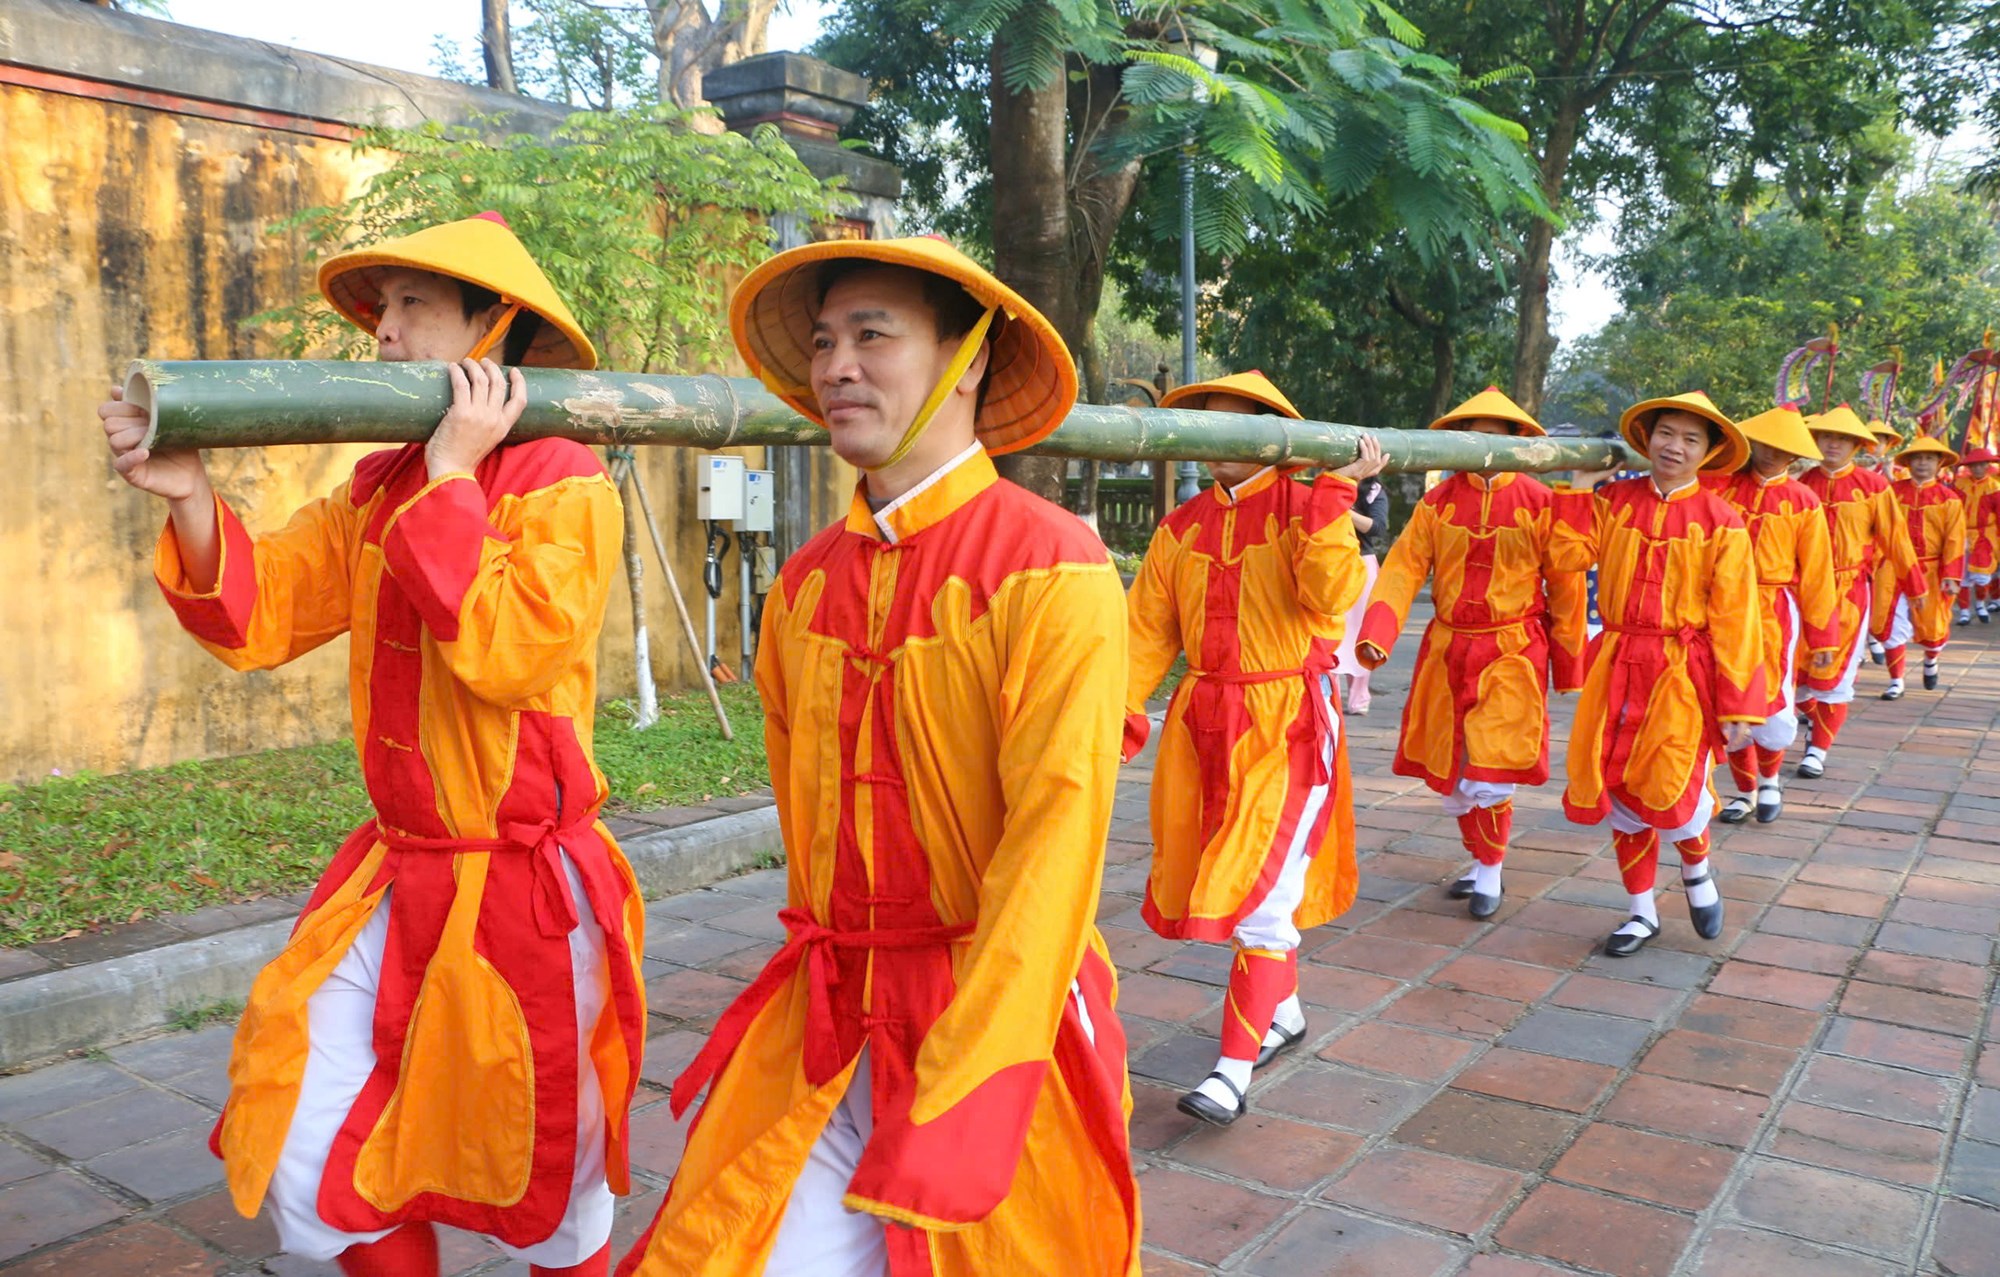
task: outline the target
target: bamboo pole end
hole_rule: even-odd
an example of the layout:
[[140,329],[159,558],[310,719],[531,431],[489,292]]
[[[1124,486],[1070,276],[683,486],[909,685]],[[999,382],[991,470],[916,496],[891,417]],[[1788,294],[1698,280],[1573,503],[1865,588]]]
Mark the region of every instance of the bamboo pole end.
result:
[[123,402],[141,407],[146,411],[148,422],[147,432],[141,446],[150,449],[156,441],[159,430],[159,412],[154,390],[154,378],[158,371],[148,360],[133,360],[128,364],[122,389]]

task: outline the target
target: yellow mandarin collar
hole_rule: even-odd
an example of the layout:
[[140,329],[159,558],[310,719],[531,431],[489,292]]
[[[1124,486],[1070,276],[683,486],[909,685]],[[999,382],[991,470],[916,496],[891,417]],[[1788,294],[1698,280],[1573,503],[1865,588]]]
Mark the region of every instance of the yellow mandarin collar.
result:
[[1475,488],[1491,491],[1498,491],[1511,484],[1515,477],[1514,472],[1499,472],[1488,478],[1476,472],[1463,472],[1462,476]]
[[1700,490],[1699,477],[1693,478],[1669,492],[1661,493],[1649,475],[1648,485],[1653,488],[1658,499],[1669,502],[1683,500],[1693,495]]
[[865,477],[858,482],[846,521],[846,530],[874,539],[896,544],[940,522],[998,481],[997,470],[983,446],[976,442],[879,510],[869,508]]
[[1241,483],[1232,488],[1225,488],[1218,483],[1210,489],[1223,506],[1235,505],[1267,489],[1287,473],[1274,466],[1266,466]]
[[1837,479],[1845,476],[1856,468],[1854,462],[1850,461],[1839,469],[1832,471],[1824,471],[1824,467],[1821,467],[1822,471],[1828,474],[1829,478]]

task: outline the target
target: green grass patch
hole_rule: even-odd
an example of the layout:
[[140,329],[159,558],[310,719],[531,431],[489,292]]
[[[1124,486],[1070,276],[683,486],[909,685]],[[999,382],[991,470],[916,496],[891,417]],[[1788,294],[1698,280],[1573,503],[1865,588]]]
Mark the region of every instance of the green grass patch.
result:
[[194,1031],[215,1023],[234,1022],[242,1015],[244,1005],[243,1001],[226,999],[203,1004],[197,1004],[174,1008],[169,1011],[167,1021],[170,1026],[183,1031]]
[[[345,741],[115,775],[58,777],[28,785],[0,785],[0,947],[33,943],[154,914],[296,892],[311,886],[340,842],[371,811],[352,745]],[[768,782],[762,743],[762,714],[753,687],[741,683],[720,689],[737,739],[722,741],[704,692],[678,694],[663,700],[661,720],[644,732],[633,731],[630,711],[616,701],[603,707],[596,722],[596,758],[612,790],[606,812],[690,804],[760,788]]]

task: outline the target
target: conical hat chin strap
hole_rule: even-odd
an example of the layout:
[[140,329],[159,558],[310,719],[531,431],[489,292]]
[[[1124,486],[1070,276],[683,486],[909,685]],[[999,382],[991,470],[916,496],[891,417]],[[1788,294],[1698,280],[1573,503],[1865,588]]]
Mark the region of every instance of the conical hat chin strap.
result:
[[995,316],[997,307],[989,307],[966,335],[951,362],[889,457],[878,465],[866,468],[870,470],[880,470],[896,464],[907,457],[975,359]]
[[523,309],[523,303],[516,301],[508,302],[508,308],[492,327],[475,345],[466,358],[481,359],[488,355],[504,338],[512,323]]

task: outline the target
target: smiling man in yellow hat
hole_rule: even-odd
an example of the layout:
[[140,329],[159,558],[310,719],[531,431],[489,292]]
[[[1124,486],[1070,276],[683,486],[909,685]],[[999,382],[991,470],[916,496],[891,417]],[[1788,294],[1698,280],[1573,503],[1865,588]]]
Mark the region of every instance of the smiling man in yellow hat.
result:
[[1759,823],[1770,823],[1782,813],[1782,768],[1785,755],[1798,734],[1794,692],[1799,650],[1805,651],[1805,668],[1822,678],[1830,676],[1838,657],[1837,598],[1833,579],[1829,531],[1817,498],[1789,472],[1800,458],[1818,462],[1822,455],[1799,410],[1787,404],[1737,423],[1749,446],[1750,458],[1740,471],[1715,474],[1710,486],[1739,511],[1749,531],[1757,570],[1765,689],[1769,698],[1767,718],[1752,728],[1750,742],[1726,755],[1737,790],[1718,816],[1724,823],[1740,823],[1754,813]]
[[[1375,666],[1385,661],[1426,578],[1431,581],[1435,612],[1419,648],[1392,769],[1427,783],[1456,821],[1474,866],[1450,888],[1477,920],[1491,917],[1501,906],[1503,858],[1510,842],[1515,788],[1545,783],[1549,774],[1547,687],[1573,692],[1582,684],[1586,595],[1580,574],[1551,567],[1554,493],[1530,474],[1476,472],[1453,474],[1426,494],[1391,550],[1375,586],[1357,647],[1361,661]],[[1494,386],[1432,422],[1430,428],[1538,438],[1546,433],[1535,419]]]
[[1942,469],[1957,462],[1958,455],[1940,439],[1920,435],[1897,454],[1911,476],[1893,483],[1892,491],[1906,521],[1910,541],[1927,589],[1914,593],[1895,586],[1893,580],[1877,584],[1890,590],[1886,624],[1877,631],[1884,644],[1890,682],[1881,699],[1894,700],[1903,696],[1908,642],[1913,638],[1924,647],[1923,686],[1934,690],[1939,683],[1939,661],[1950,636],[1951,607],[1965,573],[1966,512],[1962,496],[1939,477]]
[[301,508],[282,529],[253,537],[211,486],[199,453],[149,455],[139,445],[147,420],[116,400],[99,409],[119,474],[169,503],[170,519],[155,556],[157,583],[185,629],[233,669],[274,668],[346,632],[361,770],[376,814],[337,851],[285,949],[256,980],[234,1043],[230,1095],[214,1137],[236,1205],[247,1216],[267,1206],[282,1248],[360,1277],[426,1277],[439,1271],[434,1221],[489,1235],[538,1274],[606,1273],[613,1190],[626,1191],[627,1110],[645,1036],[639,906],[630,870],[596,814],[608,791],[591,758],[596,646],[622,534],[618,496],[592,452],[569,441],[503,442],[524,407],[523,379],[480,355],[504,345],[508,360],[589,369],[596,357],[567,309],[498,214],[486,214],[329,259],[320,287],[341,312],[376,336],[382,360],[448,360],[453,402],[428,442],[368,455],[330,496]]
[[940,239],[818,242],[779,254],[748,274],[732,299],[731,327],[745,360],[776,393],[830,431],[833,449],[864,471],[847,514],[787,560],[765,611],[756,674],[789,871],[783,946],[721,1019],[672,1092],[677,1115],[709,1088],[671,1187],[647,1237],[620,1267],[650,1277],[918,1277],[1040,1273],[1137,1277],[1140,1211],[1125,1129],[1129,1097],[1112,962],[1094,923],[1117,776],[1127,655],[1123,591],[1105,548],[1075,516],[998,478],[990,454],[1027,447],[1057,428],[1076,398],[1074,363],[1054,328],[1022,298]]
[[1578,475],[1578,491],[1557,494],[1556,566],[1579,571],[1596,561],[1603,631],[1593,646],[1570,740],[1565,809],[1580,824],[1611,820],[1619,866],[1630,900],[1630,918],[1607,939],[1604,952],[1615,957],[1636,953],[1660,931],[1654,888],[1660,841],[1672,840],[1680,855],[1691,921],[1703,939],[1720,936],[1724,911],[1709,863],[1709,822],[1715,806],[1709,778],[1713,755],[1743,748],[1767,712],[1754,556],[1747,531],[1735,508],[1699,482],[1702,471],[1734,472],[1750,454],[1743,435],[1703,392],[1694,392],[1636,403],[1620,420],[1624,438],[1651,461],[1651,474],[1589,490],[1596,475]]
[[[1359,482],[1380,471],[1384,459],[1372,438],[1364,437],[1361,458],[1341,470],[1298,483],[1298,469],[1250,462],[1210,462],[1214,485],[1172,512],[1155,532],[1129,596],[1132,664],[1125,691],[1128,759],[1150,733],[1145,703],[1183,650],[1191,669],[1174,694],[1163,729],[1150,799],[1154,853],[1142,914],[1162,937],[1233,944],[1216,1069],[1179,1103],[1183,1112],[1225,1126],[1242,1114],[1252,1070],[1304,1039],[1305,1020],[1296,985],[1299,934],[1344,912],[1356,890],[1351,797],[1334,683],[1344,615],[1364,591],[1364,571],[1350,514]],[[1300,417],[1296,408],[1268,378],[1255,371],[1179,387],[1161,400],[1162,408]]]
[[[1823,458],[1801,481],[1819,500],[1828,521],[1836,592],[1839,598],[1839,646],[1830,670],[1805,672],[1798,692],[1813,731],[1796,775],[1809,780],[1824,775],[1825,761],[1843,725],[1853,698],[1875,591],[1875,568],[1880,562],[1900,589],[1918,597],[1925,593],[1925,581],[1910,541],[1907,525],[1883,476],[1855,465],[1856,454],[1878,438],[1848,405],[1843,404],[1805,421]],[[1888,617],[1886,606],[1876,615]]]

